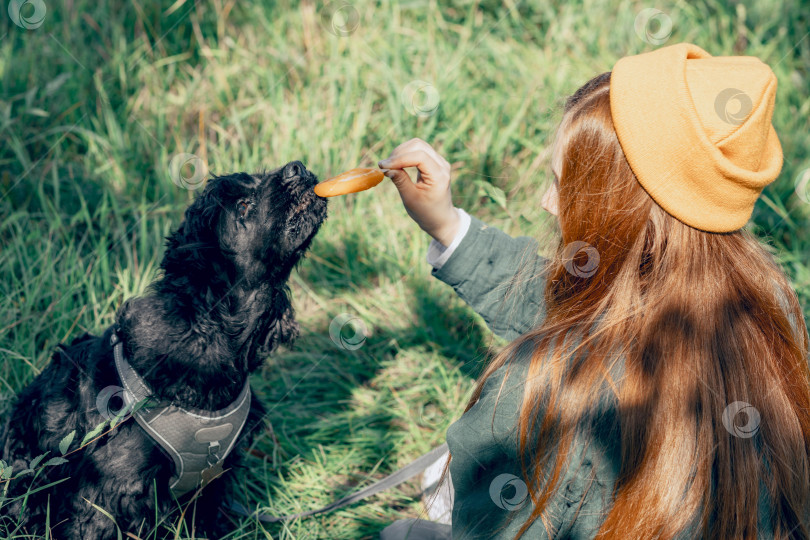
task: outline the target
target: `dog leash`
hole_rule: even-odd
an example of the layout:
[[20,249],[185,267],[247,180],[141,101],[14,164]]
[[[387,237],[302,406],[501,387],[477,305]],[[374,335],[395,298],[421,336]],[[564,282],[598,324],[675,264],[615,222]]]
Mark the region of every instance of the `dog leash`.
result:
[[252,512],[242,505],[232,501],[227,507],[235,513],[243,516],[255,518],[262,522],[267,523],[277,522],[300,518],[308,517],[327,512],[333,511],[369,497],[380,492],[400,484],[425,470],[429,466],[437,461],[449,449],[446,442],[424,454],[405,466],[382,479],[370,485],[320,508],[300,513],[280,516],[273,516],[256,510]]

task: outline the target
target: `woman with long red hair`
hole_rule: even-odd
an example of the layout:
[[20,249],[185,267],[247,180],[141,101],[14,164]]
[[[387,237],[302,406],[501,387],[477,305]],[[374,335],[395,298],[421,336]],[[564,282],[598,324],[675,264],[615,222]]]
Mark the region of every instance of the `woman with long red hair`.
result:
[[[553,150],[552,167],[555,177],[541,204],[558,218],[561,238],[553,258],[540,258],[536,239],[509,236],[452,205],[448,163],[428,144],[416,138],[398,147],[380,166],[387,168],[409,214],[433,239],[428,257],[433,275],[451,285],[509,345],[495,355],[479,379],[465,413],[447,430],[453,491],[452,538],[601,538],[605,539],[744,538],[810,539],[810,377],[807,329],[796,294],[771,254],[745,228],[761,190],[780,174],[783,152],[771,123],[777,81],[769,67],[754,57],[713,57],[695,45],[683,43],[620,59],[613,70],[592,79],[567,100]],[[418,167],[417,183],[411,181],[404,167]]]

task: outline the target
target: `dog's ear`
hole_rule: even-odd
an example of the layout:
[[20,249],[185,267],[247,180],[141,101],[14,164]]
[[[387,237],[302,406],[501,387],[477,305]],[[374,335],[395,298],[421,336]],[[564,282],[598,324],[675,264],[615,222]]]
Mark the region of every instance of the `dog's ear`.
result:
[[210,283],[215,276],[226,276],[227,268],[221,256],[217,231],[223,210],[223,206],[217,194],[216,182],[209,182],[202,194],[198,196],[186,210],[183,221],[176,230],[167,237],[167,247],[161,266],[167,274],[175,274],[193,276],[194,272],[205,272],[199,276]]
[[191,205],[186,209],[184,216],[184,220],[179,229],[178,232],[182,231],[183,235],[188,238],[204,240],[216,238],[216,229],[223,206],[217,195],[216,185],[212,183],[207,185],[203,193],[195,199]]

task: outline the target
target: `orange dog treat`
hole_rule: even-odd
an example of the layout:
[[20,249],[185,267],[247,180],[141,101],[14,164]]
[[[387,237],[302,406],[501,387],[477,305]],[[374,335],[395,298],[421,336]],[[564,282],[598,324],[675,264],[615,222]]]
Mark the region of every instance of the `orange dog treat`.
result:
[[384,176],[383,172],[377,169],[369,168],[356,168],[317,184],[313,189],[316,194],[321,197],[329,197],[336,196],[363,191],[375,186],[383,180]]

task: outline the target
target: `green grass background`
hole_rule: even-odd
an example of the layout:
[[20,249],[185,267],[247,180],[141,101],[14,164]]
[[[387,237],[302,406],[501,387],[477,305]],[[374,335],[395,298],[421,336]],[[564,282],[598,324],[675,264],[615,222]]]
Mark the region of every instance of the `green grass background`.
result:
[[[6,413],[16,393],[44,368],[55,345],[87,331],[102,332],[124,299],[142,293],[155,277],[166,234],[177,225],[193,194],[169,180],[168,161],[182,151],[202,157],[215,174],[273,168],[297,158],[322,179],[356,166],[372,166],[412,136],[428,141],[453,164],[453,203],[513,235],[537,235],[551,223],[538,204],[550,178],[549,145],[565,98],[591,77],[610,68],[619,57],[655,49],[634,32],[634,19],[644,8],[659,8],[674,24],[666,45],[688,40],[716,55],[756,55],[772,67],[779,82],[773,121],[786,155],[782,174],[763,193],[748,226],[774,251],[799,293],[806,315],[810,310],[810,203],[795,188],[800,172],[810,167],[810,10],[798,0],[663,2],[573,0],[564,2],[472,1],[352,2],[358,18],[356,29],[344,37],[329,32],[329,10],[321,3],[206,1],[46,1],[47,13],[41,28],[22,30],[0,11],[0,416]],[[430,239],[408,218],[394,186],[388,180],[373,190],[330,200],[329,217],[290,284],[303,334],[295,345],[270,358],[251,383],[270,410],[268,426],[254,446],[268,457],[249,456],[242,502],[278,514],[317,508],[398,468],[444,440],[445,430],[460,414],[488,351],[503,345],[448,286],[431,277],[425,255]],[[420,515],[417,481],[334,513],[274,526],[235,517],[232,538],[373,538],[393,519]],[[329,338],[329,324],[340,312],[357,316],[369,333],[358,350],[340,350]],[[402,90],[413,80],[427,80],[438,95],[438,110],[425,118],[411,114]],[[142,538],[155,537],[148,531],[132,531]]]

